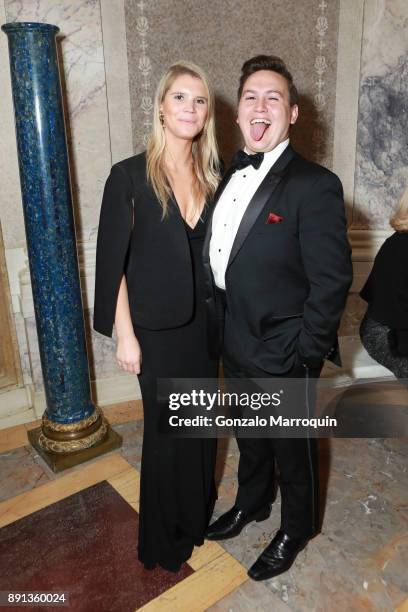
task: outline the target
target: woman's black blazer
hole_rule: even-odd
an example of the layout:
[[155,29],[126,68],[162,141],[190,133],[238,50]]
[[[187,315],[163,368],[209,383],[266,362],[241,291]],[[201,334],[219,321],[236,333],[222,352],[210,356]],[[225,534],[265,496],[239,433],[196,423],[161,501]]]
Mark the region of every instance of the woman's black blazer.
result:
[[162,209],[154,192],[146,177],[146,157],[143,153],[124,160],[114,165],[105,185],[99,223],[96,257],[94,319],[94,330],[111,337],[114,322],[118,292],[122,276],[126,275],[131,317],[134,325],[153,330],[166,329],[183,325],[192,317],[194,302],[193,269],[188,239],[179,209],[173,199],[169,203],[169,215],[162,220]]
[[372,270],[360,294],[363,299],[368,302],[368,315],[373,319],[394,329],[408,329],[408,232],[395,232],[382,245],[374,261]]

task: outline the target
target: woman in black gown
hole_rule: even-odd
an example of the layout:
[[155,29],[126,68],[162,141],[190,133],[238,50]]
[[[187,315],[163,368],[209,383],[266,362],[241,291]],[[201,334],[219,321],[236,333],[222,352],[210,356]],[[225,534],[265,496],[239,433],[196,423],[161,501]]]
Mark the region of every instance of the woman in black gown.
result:
[[94,329],[111,337],[114,320],[117,339],[117,362],[124,370],[138,374],[143,399],[144,429],[141,476],[138,555],[145,568],[152,569],[157,565],[174,572],[191,556],[194,545],[201,545],[215,500],[214,471],[216,444],[214,439],[171,437],[160,432],[160,423],[167,408],[157,398],[157,378],[217,378],[217,360],[208,355],[203,271],[201,255],[206,225],[210,214],[209,203],[219,181],[218,158],[214,129],[214,106],[205,75],[198,66],[182,61],[171,67],[162,78],[156,93],[152,134],[147,152],[115,164],[105,186],[98,233],[94,317]]

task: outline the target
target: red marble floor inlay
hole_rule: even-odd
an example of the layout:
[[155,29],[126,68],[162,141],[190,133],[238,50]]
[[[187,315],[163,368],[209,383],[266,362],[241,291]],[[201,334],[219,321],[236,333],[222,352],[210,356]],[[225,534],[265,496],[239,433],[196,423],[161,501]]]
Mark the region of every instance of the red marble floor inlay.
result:
[[[158,568],[150,571],[144,569],[137,559],[138,514],[116,491],[107,481],[103,481],[6,526],[0,530],[0,591],[63,591],[69,594],[69,607],[42,606],[31,609],[51,611],[58,610],[104,612],[121,612],[134,611],[194,572],[186,563],[176,575]],[[27,607],[14,607],[9,609],[27,611]]]

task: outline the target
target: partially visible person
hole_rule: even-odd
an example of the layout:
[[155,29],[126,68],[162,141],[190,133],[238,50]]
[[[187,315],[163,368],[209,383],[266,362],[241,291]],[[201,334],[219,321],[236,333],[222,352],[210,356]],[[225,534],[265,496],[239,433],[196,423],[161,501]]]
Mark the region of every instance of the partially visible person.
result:
[[152,133],[147,151],[119,162],[113,166],[104,191],[97,242],[94,329],[110,337],[115,323],[117,342],[117,364],[124,370],[138,375],[143,399],[144,429],[141,471],[138,556],[147,570],[158,565],[167,570],[176,572],[190,556],[194,546],[201,544],[215,500],[214,470],[217,440],[176,438],[160,434],[160,426],[168,408],[168,403],[159,401],[157,394],[157,378],[217,378],[217,358],[210,358],[207,348],[204,275],[201,255],[211,200],[219,180],[219,165],[214,124],[214,101],[205,75],[199,67],[188,62],[179,62],[169,68],[160,81],[155,98]]
[[362,343],[369,355],[390,371],[408,387],[408,187],[404,193],[395,213],[390,220],[390,224],[395,231],[382,245],[375,259],[372,270],[360,294],[363,299],[368,303],[368,307],[360,327],[360,335]]

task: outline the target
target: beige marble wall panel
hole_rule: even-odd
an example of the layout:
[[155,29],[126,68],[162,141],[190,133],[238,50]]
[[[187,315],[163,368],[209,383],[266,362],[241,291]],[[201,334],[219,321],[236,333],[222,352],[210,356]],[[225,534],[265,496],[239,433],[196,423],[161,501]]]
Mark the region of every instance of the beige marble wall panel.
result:
[[[8,56],[8,44],[6,35],[0,31],[0,89],[1,93],[0,100],[0,167],[1,185],[0,208],[0,219],[5,249],[25,245],[24,223],[19,184],[19,178],[12,99],[10,75]],[[0,1],[0,24],[6,23],[6,12],[3,0]]]
[[340,0],[339,28],[338,33],[337,66],[336,102],[334,130],[333,169],[342,181],[348,221],[352,218],[354,191],[354,185],[356,158],[356,143],[358,112],[358,103],[360,76],[361,45],[363,25],[364,0]]
[[61,65],[62,84],[66,109],[66,120],[77,234],[78,239],[86,240],[89,234],[97,224],[102,190],[111,162],[107,108],[100,8],[99,0],[40,0],[5,0],[6,21],[35,21],[53,23],[61,29],[58,43]]
[[353,228],[363,228],[384,229],[388,228],[388,218],[408,183],[408,40],[407,32],[408,16],[408,2],[404,0],[366,0],[364,16],[364,29],[362,53],[356,167],[355,200],[353,219]]
[[25,325],[27,340],[29,355],[31,376],[34,389],[37,392],[42,391],[44,385],[41,364],[38,341],[36,322],[34,317],[29,317],[25,319]]
[[123,0],[100,0],[102,20],[103,43],[108,107],[112,164],[133,154],[133,145],[132,138],[128,72],[125,17]]
[[[24,318],[21,313],[15,313],[14,318],[14,324],[15,326],[20,356],[20,360],[23,378],[23,383],[27,385],[32,383],[32,374],[28,341],[26,328]],[[38,342],[37,339],[35,345],[38,351]]]
[[223,157],[228,161],[235,149],[240,146],[239,132],[235,124],[237,82],[243,61],[259,53],[276,54],[284,58],[293,73],[301,94],[301,109],[300,120],[293,133],[293,140],[299,151],[308,157],[330,165],[332,158],[336,76],[336,59],[339,4],[338,0],[323,1],[319,0],[234,0],[202,2],[198,0],[156,0],[152,2],[125,0],[133,138],[135,151],[143,150],[150,127],[152,98],[159,78],[166,67],[179,59],[187,59],[201,65],[210,75],[217,98],[218,133]]

